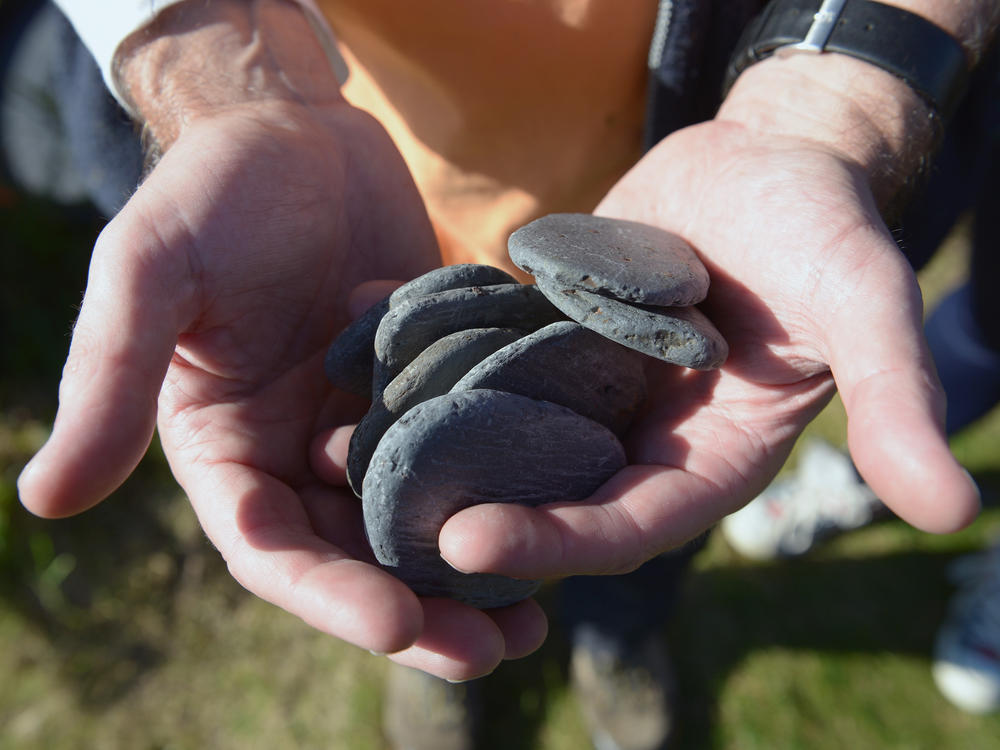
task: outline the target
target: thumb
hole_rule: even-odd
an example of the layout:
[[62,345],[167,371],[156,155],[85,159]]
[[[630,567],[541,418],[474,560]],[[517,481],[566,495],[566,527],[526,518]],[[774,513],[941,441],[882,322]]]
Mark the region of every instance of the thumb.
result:
[[23,471],[17,483],[21,500],[30,511],[45,517],[63,517],[83,511],[104,499],[127,478],[147,450],[155,424],[157,396],[177,339],[178,328],[170,304],[169,277],[154,259],[167,257],[150,232],[145,231],[124,212],[104,230],[95,247],[85,295],[59,386],[59,406],[51,436]]
[[974,482],[951,454],[944,430],[944,397],[922,331],[922,302],[916,281],[908,266],[894,249],[882,255],[888,267],[876,262],[867,270],[878,283],[870,283],[837,313],[829,340],[831,367],[847,413],[849,450],[859,472],[878,497],[903,520],[925,531],[942,534],[956,531],[970,523],[979,510],[979,493]]

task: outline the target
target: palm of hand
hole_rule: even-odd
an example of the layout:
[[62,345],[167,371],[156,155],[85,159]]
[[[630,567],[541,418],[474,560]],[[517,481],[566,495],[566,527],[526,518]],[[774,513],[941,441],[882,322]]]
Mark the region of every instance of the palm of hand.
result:
[[490,616],[452,602],[420,601],[399,582],[370,564],[357,501],[343,488],[322,483],[309,466],[310,443],[322,429],[349,422],[359,414],[359,403],[332,395],[323,378],[322,357],[335,332],[347,322],[347,294],[363,281],[378,278],[410,278],[438,264],[436,245],[426,214],[400,157],[375,121],[343,104],[319,112],[259,104],[251,111],[238,111],[193,123],[170,149],[120,215],[106,228],[95,249],[87,292],[61,388],[61,410],[52,437],[20,481],[24,502],[42,515],[71,515],[99,501],[129,474],[148,445],[155,415],[167,457],[206,531],[243,585],[327,632],[375,651],[402,651],[395,659],[458,680],[490,671],[502,657],[536,647],[544,632],[544,618],[532,603]]
[[442,553],[457,568],[520,575],[621,572],[688,540],[757,495],[780,468],[799,433],[839,387],[848,412],[850,445],[860,470],[882,499],[911,523],[932,530],[950,530],[967,523],[976,509],[974,492],[949,453],[940,428],[941,396],[920,330],[921,300],[914,276],[880,219],[860,168],[818,144],[786,138],[754,136],[731,124],[712,122],[671,135],[623,178],[595,213],[646,222],[681,234],[698,249],[712,276],[712,289],[703,307],[730,342],[730,358],[718,372],[699,373],[663,366],[650,367],[650,408],[629,433],[630,464],[584,505],[554,504],[543,510],[482,506],[461,512],[447,522],[440,537]]
[[[322,355],[335,334],[347,321],[347,299],[351,289],[367,279],[416,275],[436,264],[435,243],[426,217],[403,167],[376,126],[357,111],[333,114],[327,128],[313,122],[277,127],[236,122],[195,130],[169,151],[137,199],[154,191],[155,209],[167,214],[147,217],[136,231],[159,238],[172,287],[186,293],[173,301],[182,315],[181,332],[161,396],[161,425],[173,451],[194,450],[177,464],[179,469],[204,452],[215,429],[223,439],[217,449],[224,454],[208,457],[248,464],[297,484],[309,479],[308,444],[315,432],[350,404],[333,400],[322,376]],[[187,190],[181,201],[161,201],[163,185],[176,178]],[[191,162],[212,153],[212,168],[200,172],[201,183],[192,188]]]
[[[849,381],[851,362],[836,362],[837,354],[865,356],[863,314],[888,296],[903,319],[919,322],[920,296],[912,273],[885,231],[859,171],[831,152],[774,139],[756,143],[735,129],[714,123],[682,132],[615,188],[598,211],[630,216],[679,231],[700,250],[713,278],[710,296],[703,306],[730,343],[730,358],[718,374],[664,372],[656,379],[661,395],[652,413],[641,423],[635,444],[638,462],[679,465],[724,487],[717,505],[701,519],[703,527],[752,498],[782,465],[795,438],[835,391],[833,364],[839,381]],[[714,159],[660,178],[661,196],[684,195],[685,200],[656,200],[649,195],[646,168],[678,162],[682,153],[712,154]],[[915,362],[921,355],[919,340],[911,339],[907,353]],[[881,363],[869,359],[864,377],[876,373]],[[839,349],[845,335],[853,344],[846,353]]]

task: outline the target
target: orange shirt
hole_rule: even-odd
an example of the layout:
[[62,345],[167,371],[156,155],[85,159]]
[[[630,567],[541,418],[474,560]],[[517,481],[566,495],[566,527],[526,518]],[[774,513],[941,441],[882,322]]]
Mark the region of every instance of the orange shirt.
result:
[[589,211],[639,156],[645,105],[646,60],[656,14],[656,0],[320,0],[350,71],[343,93],[351,102],[373,114],[389,131],[413,174],[438,233],[444,263],[481,262],[510,268],[505,245],[510,232],[539,215],[557,211]]

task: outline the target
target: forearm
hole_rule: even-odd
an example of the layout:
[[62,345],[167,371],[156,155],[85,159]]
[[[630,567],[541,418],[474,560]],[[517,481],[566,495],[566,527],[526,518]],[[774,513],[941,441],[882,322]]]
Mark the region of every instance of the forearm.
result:
[[[878,204],[885,209],[898,201],[906,186],[920,173],[934,147],[941,127],[940,117],[905,81],[869,63],[840,53],[775,55],[744,70],[717,115],[722,120],[734,122],[764,133],[801,138],[835,150],[865,169]],[[926,18],[953,36],[962,45],[971,66],[975,64],[996,32],[1000,16],[1000,5],[993,0],[893,0],[886,2]]]
[[342,101],[339,85],[329,57],[304,10],[292,0],[188,0],[165,10],[151,23],[128,38],[121,44],[115,59],[116,76],[121,93],[160,148],[168,148],[186,126],[200,118],[211,116],[248,103],[319,106]]

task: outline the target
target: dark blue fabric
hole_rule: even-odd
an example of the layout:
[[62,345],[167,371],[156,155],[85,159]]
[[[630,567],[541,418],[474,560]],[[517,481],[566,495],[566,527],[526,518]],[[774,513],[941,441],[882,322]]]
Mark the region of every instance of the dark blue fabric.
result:
[[991,348],[982,337],[980,329],[973,317],[971,299],[972,285],[967,283],[947,295],[929,317],[926,326],[927,338],[947,400],[946,432],[951,436],[988,412],[1000,402],[1000,349]]
[[951,435],[996,405],[996,395],[1000,390],[1000,216],[1000,44],[996,45],[976,72],[968,93],[948,130],[925,189],[916,198],[903,217],[900,230],[900,247],[916,269],[923,267],[964,214],[972,212],[971,256],[968,281],[962,289],[947,297],[929,318],[926,327],[927,338],[948,400],[948,430]]
[[947,135],[943,152],[925,192],[914,204],[903,222],[903,249],[918,267],[931,256],[942,238],[965,212],[972,211],[972,242],[968,281],[946,296],[929,317],[924,330],[948,401],[946,431],[951,435],[985,414],[1000,402],[1000,193],[1000,42],[977,72],[970,91]]
[[60,203],[73,203],[88,199],[104,217],[114,216],[132,193],[140,180],[143,159],[137,130],[106,88],[96,63],[62,13],[51,3],[20,0],[3,0],[4,24],[0,32],[0,74],[4,83],[0,96],[4,116],[0,122],[0,140],[5,148],[0,156],[0,174],[16,187]]
[[644,144],[646,151],[671,132],[711,118],[719,106],[726,66],[742,31],[763,5],[762,0],[666,0],[660,3],[658,24],[663,24],[662,48],[651,53]]
[[988,245],[990,234],[995,239],[997,235],[995,213],[989,213],[988,204],[997,200],[997,163],[1000,146],[1000,46],[995,46],[971,79],[968,91],[947,128],[944,139],[927,175],[926,185],[918,192],[901,218],[900,247],[916,269],[922,268],[965,212],[976,209],[980,219],[975,232],[985,240],[976,245]]
[[58,102],[62,103],[60,113],[75,166],[88,190],[93,203],[108,217],[117,213],[135,190],[142,173],[143,155],[137,128],[107,90],[99,69],[91,54],[83,45],[68,22],[64,20],[61,29],[64,54],[55,68],[53,84]]

